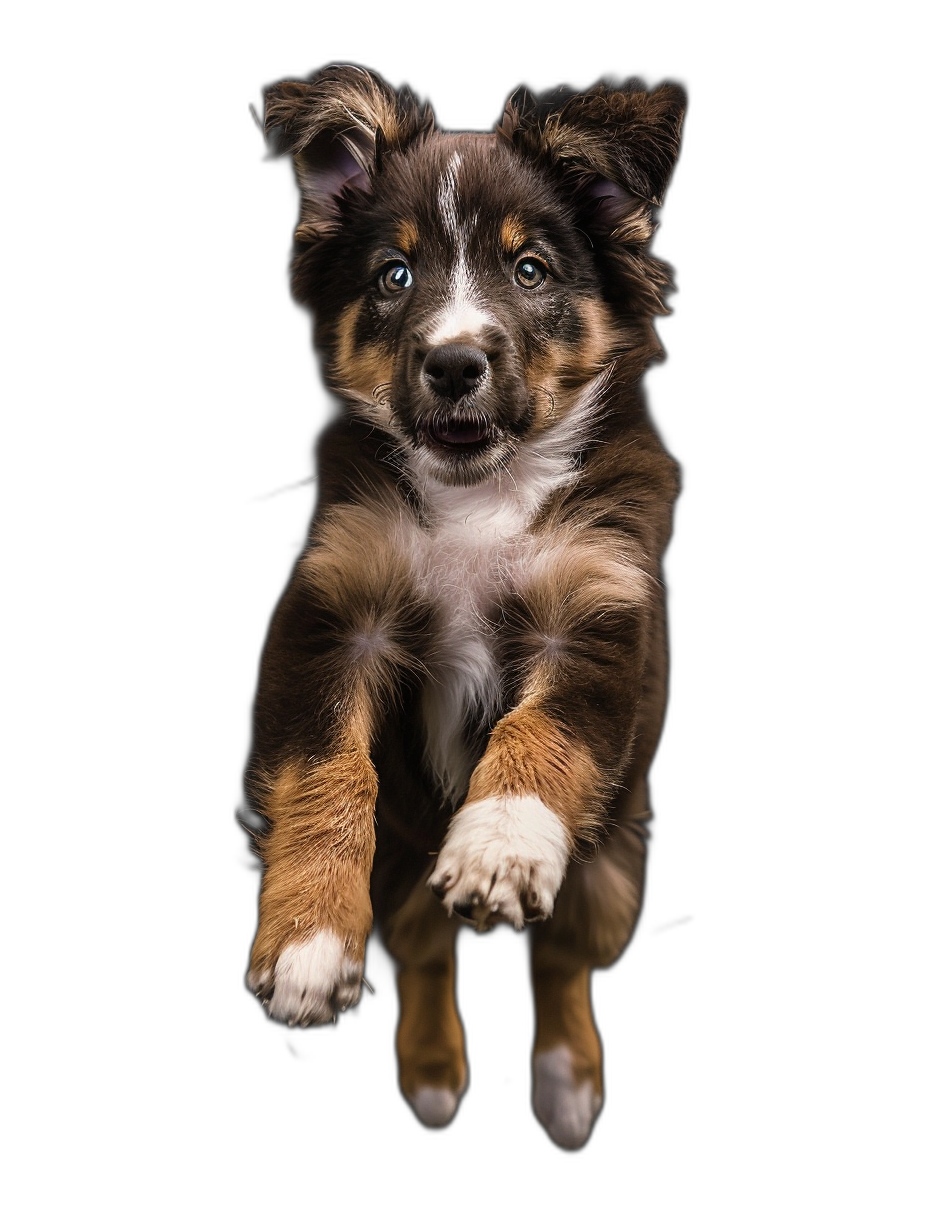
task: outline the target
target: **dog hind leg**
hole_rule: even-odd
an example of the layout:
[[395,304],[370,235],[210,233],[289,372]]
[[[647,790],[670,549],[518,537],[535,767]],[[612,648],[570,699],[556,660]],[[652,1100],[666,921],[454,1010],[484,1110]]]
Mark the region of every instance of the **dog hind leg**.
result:
[[586,1143],[604,1101],[602,1043],[594,1021],[591,997],[591,970],[609,965],[617,959],[629,941],[640,911],[645,857],[644,831],[639,825],[627,823],[612,832],[592,862],[571,864],[551,919],[533,927],[531,969],[536,1025],[533,1053],[533,1111],[556,1145],[575,1150]]
[[384,928],[384,942],[398,964],[397,982],[400,1001],[400,1015],[396,1040],[401,1091],[422,1123],[431,1127],[442,1127],[452,1119],[467,1083],[467,1069],[463,1030],[455,999],[455,945],[458,923],[448,918],[422,878]]
[[532,979],[536,1018],[536,1030],[532,1066],[533,1078],[532,1105],[536,1116],[556,1144],[567,1149],[579,1149],[587,1140],[603,1102],[602,1047],[593,1017],[590,993],[591,966],[569,950],[546,941],[535,942],[532,952]]

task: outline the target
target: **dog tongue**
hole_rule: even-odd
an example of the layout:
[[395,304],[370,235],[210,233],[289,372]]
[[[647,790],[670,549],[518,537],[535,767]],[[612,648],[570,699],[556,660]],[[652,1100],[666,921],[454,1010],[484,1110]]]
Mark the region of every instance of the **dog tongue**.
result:
[[478,443],[486,438],[487,432],[485,427],[477,423],[461,421],[456,423],[431,427],[431,433],[435,439],[444,444],[453,445],[469,445]]

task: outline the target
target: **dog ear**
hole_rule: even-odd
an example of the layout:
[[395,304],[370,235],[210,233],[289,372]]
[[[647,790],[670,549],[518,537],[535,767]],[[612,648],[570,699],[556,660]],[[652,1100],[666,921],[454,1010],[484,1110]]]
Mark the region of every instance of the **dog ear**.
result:
[[357,194],[369,193],[385,152],[403,147],[435,125],[430,106],[420,103],[406,87],[396,92],[372,71],[349,65],[332,65],[305,81],[282,81],[265,90],[265,132],[273,152],[291,154],[302,196],[301,220],[296,233],[297,240],[312,241],[336,229],[342,204]]
[[509,99],[498,132],[526,156],[546,162],[562,179],[580,208],[585,227],[624,242],[645,241],[651,233],[649,206],[660,205],[679,150],[686,95],[680,86],[666,82],[650,92],[635,79],[617,86],[603,81],[579,94],[563,86],[537,99],[523,88]]

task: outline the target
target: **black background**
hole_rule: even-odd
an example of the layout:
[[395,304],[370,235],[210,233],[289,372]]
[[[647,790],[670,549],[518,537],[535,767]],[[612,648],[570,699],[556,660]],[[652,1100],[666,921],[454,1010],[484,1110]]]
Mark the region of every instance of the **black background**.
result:
[[[545,1188],[568,1180],[626,1184],[657,1160],[674,1179],[715,1171],[721,1158],[744,1147],[741,1116],[764,1071],[750,1043],[755,1028],[742,990],[753,940],[746,908],[754,888],[743,819],[753,795],[746,767],[752,740],[742,656],[744,633],[755,618],[743,584],[752,448],[742,416],[743,378],[733,373],[743,319],[737,196],[732,169],[743,121],[727,68],[669,29],[642,39],[600,33],[589,21],[571,38],[557,28],[506,33],[462,19],[451,34],[399,37],[303,27],[285,37],[245,32],[203,65],[197,118],[210,143],[198,175],[203,221],[195,242],[202,278],[196,392],[207,446],[195,484],[196,592],[202,596],[196,648],[203,745],[218,751],[199,787],[207,803],[187,824],[204,852],[203,887],[193,885],[205,941],[195,949],[192,1003],[173,1028],[185,1071],[184,1119],[188,1128],[226,1146],[291,1154],[322,1180],[351,1153],[368,1149],[414,1178],[471,1178]],[[361,1004],[334,1028],[292,1032],[270,1023],[244,986],[260,886],[245,836],[235,824],[256,671],[267,622],[301,543],[312,503],[311,445],[320,402],[305,322],[289,299],[286,262],[297,202],[289,168],[267,162],[258,124],[263,86],[335,62],[362,64],[429,100],[444,129],[491,129],[516,86],[589,85],[602,78],[682,81],[689,93],[682,154],[667,196],[655,248],[678,272],[673,314],[657,325],[669,357],[651,378],[652,403],[666,443],[683,468],[683,489],[666,569],[673,670],[667,721],[652,778],[654,814],[645,908],[629,949],[612,970],[594,975],[594,999],[605,1055],[605,1104],[588,1145],[575,1154],[553,1147],[531,1111],[531,1011],[523,951],[515,935],[462,936],[458,990],[472,1077],[454,1122],[442,1132],[423,1129],[399,1093],[393,1051],[396,998],[383,956],[371,950]]]

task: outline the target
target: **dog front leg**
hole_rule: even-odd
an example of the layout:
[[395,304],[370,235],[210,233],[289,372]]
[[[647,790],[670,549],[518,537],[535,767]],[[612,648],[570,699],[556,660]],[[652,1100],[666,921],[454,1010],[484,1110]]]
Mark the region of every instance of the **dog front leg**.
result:
[[534,699],[528,699],[503,718],[493,731],[486,753],[474,772],[465,803],[452,820],[429,884],[448,910],[474,923],[480,930],[499,920],[507,920],[520,929],[528,921],[550,917],[582,819],[589,816],[599,776],[587,750]]
[[[371,743],[401,669],[409,662],[409,638],[402,618],[412,610],[401,570],[382,549],[363,555],[348,550],[330,527],[299,565],[274,617],[264,654],[255,711],[255,739],[248,776],[248,795],[269,824],[257,842],[265,867],[259,905],[259,924],[251,955],[248,985],[266,1003],[271,1016],[295,1025],[327,1022],[359,1000],[365,943],[371,927],[370,876],[374,853],[377,779],[371,757]],[[360,536],[349,526],[355,544]]]
[[327,1022],[356,1003],[360,995],[365,943],[372,924],[369,886],[374,850],[374,810],[378,783],[358,721],[348,725],[328,754],[317,758],[291,757],[271,776],[261,797],[270,826],[259,842],[265,867],[259,905],[259,926],[252,950],[247,984],[266,1003],[270,1015],[296,1026]]

